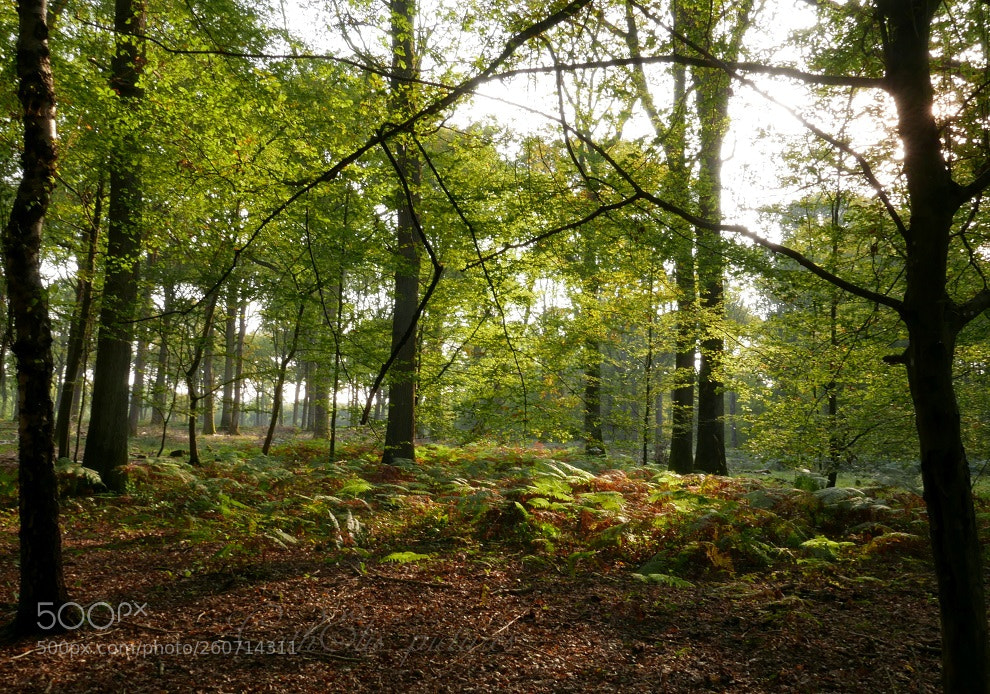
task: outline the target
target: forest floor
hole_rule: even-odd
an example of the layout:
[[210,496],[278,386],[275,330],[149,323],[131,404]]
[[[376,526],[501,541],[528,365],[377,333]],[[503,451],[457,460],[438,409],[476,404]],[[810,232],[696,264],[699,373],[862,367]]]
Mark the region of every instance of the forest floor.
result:
[[[0,678],[4,691],[45,692],[701,692],[938,692],[940,643],[937,606],[922,499],[908,491],[867,485],[860,494],[800,491],[772,476],[679,477],[620,458],[587,458],[572,449],[424,446],[420,463],[383,468],[370,445],[351,445],[336,463],[325,462],[325,443],[286,440],[268,457],[259,456],[255,439],[208,438],[209,462],[194,469],[178,458],[149,458],[135,448],[128,495],[91,494],[84,470],[62,466],[65,572],[71,599],[86,611],[60,615],[70,631],[57,637],[0,646]],[[0,447],[0,614],[11,617],[17,592],[16,472],[12,453]],[[981,523],[987,524],[989,504],[978,499]]]

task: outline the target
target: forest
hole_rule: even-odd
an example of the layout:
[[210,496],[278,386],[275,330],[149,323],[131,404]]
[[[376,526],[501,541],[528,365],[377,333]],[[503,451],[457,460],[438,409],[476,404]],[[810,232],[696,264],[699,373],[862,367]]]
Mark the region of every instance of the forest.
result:
[[455,691],[990,692],[984,545],[990,533],[990,215],[981,202],[990,182],[990,4],[979,0],[538,0],[522,3],[391,0],[8,0],[0,9],[0,177],[3,261],[0,318],[0,673],[15,691]]

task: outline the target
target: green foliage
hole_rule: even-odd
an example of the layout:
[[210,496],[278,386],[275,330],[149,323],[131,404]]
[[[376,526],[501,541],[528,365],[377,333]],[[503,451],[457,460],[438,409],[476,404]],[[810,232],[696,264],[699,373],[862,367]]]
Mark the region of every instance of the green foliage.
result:
[[359,496],[370,490],[375,488],[373,484],[358,477],[346,480],[343,484],[336,492],[342,496]]
[[74,499],[74,516],[100,515],[110,507],[122,527],[170,529],[195,541],[217,543],[209,562],[222,565],[264,552],[266,547],[322,547],[328,557],[379,556],[384,564],[429,561],[453,552],[484,555],[498,561],[522,561],[530,572],[555,571],[574,576],[586,571],[618,573],[649,584],[683,589],[705,580],[743,577],[798,567],[819,571],[835,561],[874,561],[895,553],[921,557],[926,551],[921,500],[910,492],[876,489],[871,494],[885,493],[883,503],[854,489],[826,500],[776,481],[674,475],[630,464],[621,457],[596,461],[596,473],[576,450],[485,446],[425,448],[431,461],[384,470],[362,447],[353,449],[354,457],[329,463],[314,445],[284,445],[281,455],[257,456],[247,441],[241,447],[227,446],[198,468],[173,458],[145,458],[129,464],[130,495]]
[[422,554],[410,551],[392,552],[382,558],[382,562],[401,564],[416,563],[422,561],[429,561],[432,557],[428,554]]
[[106,487],[103,483],[98,472],[66,458],[61,458],[56,462],[55,471],[58,483],[59,494],[61,497],[85,495],[106,491]]
[[837,561],[845,549],[855,546],[855,543],[846,541],[836,541],[823,536],[818,536],[802,543],[800,546],[810,557],[828,561]]
[[645,574],[637,573],[630,574],[634,579],[644,583],[659,585],[675,588],[693,588],[694,584],[684,579],[666,574],[656,573]]
[[[862,465],[911,460],[917,455],[917,440],[904,370],[883,365],[883,358],[903,349],[903,332],[896,315],[880,312],[875,304],[855,298],[811,276],[788,259],[775,259],[775,266],[760,283],[765,320],[749,325],[751,347],[732,366],[741,391],[746,393],[747,448],[762,457],[780,460],[784,465],[827,473]],[[882,293],[900,290],[903,279],[902,258],[894,249],[880,246],[875,231],[885,213],[876,203],[842,191],[825,190],[773,212],[785,230],[786,242],[826,269]]]

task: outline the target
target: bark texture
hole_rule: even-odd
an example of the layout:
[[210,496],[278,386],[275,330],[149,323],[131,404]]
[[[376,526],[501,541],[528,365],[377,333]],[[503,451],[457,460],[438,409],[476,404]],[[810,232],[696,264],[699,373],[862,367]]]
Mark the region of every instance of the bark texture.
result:
[[54,407],[51,394],[53,371],[51,328],[46,295],[41,274],[40,250],[44,220],[50,201],[56,169],[55,99],[46,21],[46,2],[21,0],[17,5],[19,23],[17,49],[18,96],[22,109],[24,137],[22,160],[23,173],[3,236],[3,262],[14,326],[13,351],[16,357],[18,377],[18,415],[20,580],[17,612],[11,628],[15,636],[57,630],[58,624],[39,617],[41,608],[57,610],[68,601],[63,572],[57,489],[54,467]]
[[[127,482],[121,470],[127,461],[129,384],[133,320],[138,293],[138,272],[141,243],[140,218],[141,192],[137,151],[137,127],[126,123],[110,163],[110,198],[108,212],[109,221],[103,294],[100,315],[92,400],[92,411],[84,455],[84,464],[97,471],[109,489],[123,493]],[[134,35],[143,35],[146,12],[144,0],[115,0],[116,51],[111,64],[111,85],[123,103],[125,112],[134,114],[143,95],[138,82],[143,67],[142,44]]]
[[[405,179],[413,193],[410,201],[402,191],[396,195],[397,226],[396,235],[397,265],[394,277],[394,306],[392,326],[392,351],[396,356],[390,371],[388,412],[382,463],[389,464],[397,458],[415,460],[415,422],[417,334],[415,327],[419,302],[420,250],[416,234],[414,206],[421,177],[421,165],[410,144],[400,141],[397,145],[397,173]],[[417,73],[414,28],[416,9],[413,0],[392,0],[390,4],[393,69],[391,84],[393,110],[398,114],[410,113],[413,106],[412,81]]]
[[990,692],[990,664],[982,560],[971,488],[970,470],[962,441],[959,411],[953,385],[953,358],[957,334],[966,323],[987,308],[986,291],[975,297],[971,305],[959,305],[947,294],[948,260],[954,215],[966,200],[961,187],[953,181],[943,153],[940,129],[933,116],[933,92],[929,59],[931,22],[943,4],[938,0],[878,0],[876,6],[883,26],[886,84],[896,103],[899,132],[904,150],[904,171],[907,181],[910,215],[904,234],[907,247],[905,296],[901,313],[909,332],[909,345],[905,357],[920,444],[922,474],[938,587],[943,646],[942,655],[944,691],[955,694]]

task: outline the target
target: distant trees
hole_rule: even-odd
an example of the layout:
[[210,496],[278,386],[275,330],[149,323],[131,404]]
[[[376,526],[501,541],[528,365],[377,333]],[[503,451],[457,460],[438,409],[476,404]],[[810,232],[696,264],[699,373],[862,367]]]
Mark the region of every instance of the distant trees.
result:
[[[898,351],[904,333],[894,316],[872,303],[817,280],[788,258],[778,258],[771,275],[758,283],[768,317],[750,331],[751,349],[739,357],[739,370],[756,377],[746,401],[761,409],[752,415],[747,447],[755,453],[774,456],[792,464],[814,468],[835,484],[837,473],[858,462],[880,464],[914,458],[918,442],[913,428],[911,406],[904,373],[893,368],[877,368],[884,358]],[[899,283],[903,267],[900,257],[877,247],[874,232],[883,222],[884,211],[871,201],[834,188],[793,204],[781,211],[784,242],[823,267],[880,291]]]

